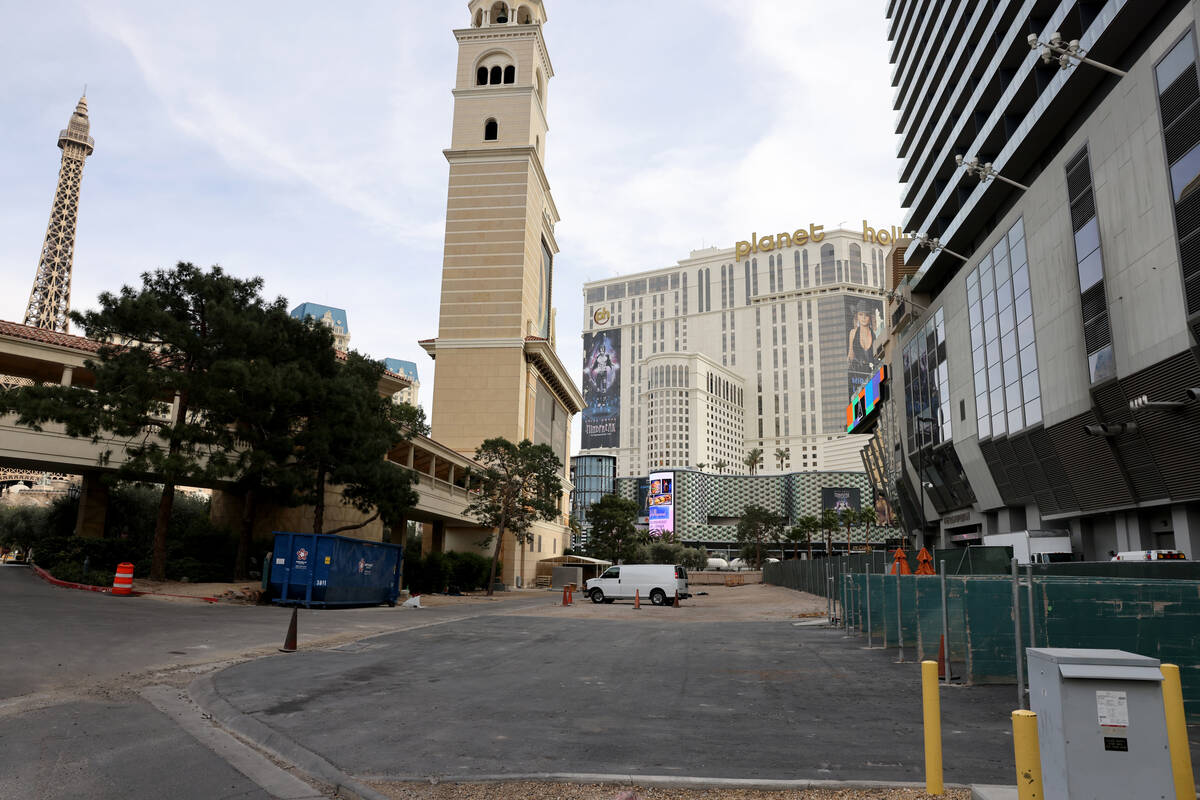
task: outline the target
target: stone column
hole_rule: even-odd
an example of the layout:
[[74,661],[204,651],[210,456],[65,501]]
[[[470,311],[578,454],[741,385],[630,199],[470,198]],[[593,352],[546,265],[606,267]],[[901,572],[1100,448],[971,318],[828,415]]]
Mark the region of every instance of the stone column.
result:
[[72,383],[74,366],[64,364],[61,379],[61,386],[70,386]]
[[104,536],[109,489],[101,480],[100,472],[90,472],[83,475],[75,532],[78,537],[100,538]]
[[1200,559],[1200,504],[1189,503],[1172,505],[1172,518],[1175,544],[1175,548],[1184,552],[1188,559]]

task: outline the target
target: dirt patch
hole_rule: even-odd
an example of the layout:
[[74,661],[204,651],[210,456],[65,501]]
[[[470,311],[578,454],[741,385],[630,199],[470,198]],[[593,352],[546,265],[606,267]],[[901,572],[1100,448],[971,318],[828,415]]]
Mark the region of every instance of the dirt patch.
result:
[[153,599],[171,602],[196,602],[204,598],[213,598],[222,603],[245,604],[250,605],[257,604],[261,597],[261,581],[196,583],[175,581],[153,581],[146,579],[135,579],[133,589]]
[[680,602],[680,607],[652,605],[648,599],[642,599],[640,609],[635,609],[632,601],[620,600],[610,604],[593,604],[585,594],[575,592],[572,606],[562,606],[561,591],[547,593],[547,604],[512,612],[516,614],[545,616],[549,615],[585,619],[612,619],[646,621],[710,622],[715,621],[770,621],[812,619],[826,614],[826,602],[823,598],[781,587],[761,584],[748,584],[741,586],[691,586],[696,595]]
[[[523,800],[930,800],[931,796],[922,791],[906,788],[812,788],[788,790],[723,789],[675,789],[645,788],[628,785],[544,783],[540,782],[506,782],[502,783],[452,783],[429,785],[374,783],[373,787],[394,800],[506,800],[519,798]],[[964,788],[947,788],[939,800],[968,800],[971,791]]]

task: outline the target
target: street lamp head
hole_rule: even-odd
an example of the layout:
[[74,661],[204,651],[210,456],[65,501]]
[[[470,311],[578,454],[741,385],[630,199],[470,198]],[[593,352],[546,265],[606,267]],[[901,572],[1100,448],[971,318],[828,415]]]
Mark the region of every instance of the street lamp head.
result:
[[1058,30],[1050,34],[1049,41],[1050,45],[1054,47],[1058,47],[1063,41],[1061,34]]
[[1031,32],[1027,37],[1026,41],[1031,49],[1032,50],[1036,51],[1040,44],[1037,35]]
[[956,165],[960,167],[963,166],[964,161],[963,156],[960,154],[955,156],[955,161]]

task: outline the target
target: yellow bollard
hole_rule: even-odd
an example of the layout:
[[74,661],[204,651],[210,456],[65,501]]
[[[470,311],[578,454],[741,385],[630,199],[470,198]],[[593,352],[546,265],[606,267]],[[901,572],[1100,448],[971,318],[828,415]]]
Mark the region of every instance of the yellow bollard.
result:
[[1044,800],[1036,713],[1026,710],[1017,710],[1012,713],[1013,738],[1018,794],[1019,800]]
[[1161,664],[1163,678],[1162,689],[1176,800],[1196,800],[1193,769],[1191,761],[1179,669],[1177,665],[1169,664]]
[[940,796],[944,794],[941,726],[938,669],[938,662],[927,660],[921,663],[922,690],[923,696],[925,756],[926,792],[932,796]]

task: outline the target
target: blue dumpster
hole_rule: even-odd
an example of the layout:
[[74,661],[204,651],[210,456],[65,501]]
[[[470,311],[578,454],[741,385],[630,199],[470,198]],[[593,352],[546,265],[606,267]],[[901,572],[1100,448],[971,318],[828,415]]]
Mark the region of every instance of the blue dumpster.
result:
[[275,532],[270,578],[272,603],[312,607],[389,604],[394,605],[398,597],[403,551],[401,546],[360,540],[335,535]]

